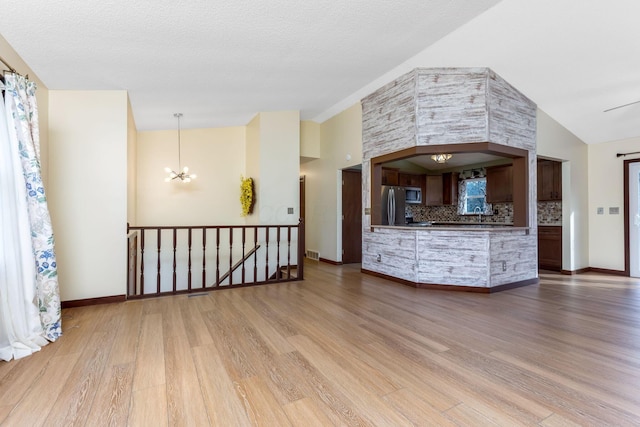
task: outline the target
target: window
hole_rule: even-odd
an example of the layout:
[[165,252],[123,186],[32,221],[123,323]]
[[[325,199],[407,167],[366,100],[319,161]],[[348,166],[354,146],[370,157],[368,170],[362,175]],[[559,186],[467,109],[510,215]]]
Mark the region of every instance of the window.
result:
[[466,215],[481,214],[485,215],[491,213],[491,206],[486,203],[486,178],[473,178],[471,179],[467,179],[461,182],[459,193],[459,200],[458,213],[462,215]]

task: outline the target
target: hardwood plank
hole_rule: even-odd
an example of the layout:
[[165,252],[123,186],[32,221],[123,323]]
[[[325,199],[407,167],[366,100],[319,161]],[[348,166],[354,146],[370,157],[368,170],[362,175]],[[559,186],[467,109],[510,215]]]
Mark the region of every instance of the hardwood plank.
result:
[[309,390],[308,396],[313,396],[314,400],[319,403],[325,414],[330,418],[333,425],[364,426],[372,425],[368,420],[352,408],[352,404],[348,398],[343,394],[339,387],[327,378],[314,366],[297,351],[283,355],[287,362],[290,369],[291,374],[303,381],[303,385]]
[[343,391],[363,418],[368,419],[374,425],[392,425],[397,426],[410,424],[407,419],[393,412],[382,399],[372,393],[368,387],[361,382],[361,378],[344,368],[342,360],[334,360],[320,347],[305,336],[297,336],[289,338],[300,354],[318,369],[333,383],[337,384]]
[[581,424],[578,424],[566,419],[561,416],[557,414],[553,414],[547,418],[540,423],[540,426],[547,427],[581,427]]
[[129,418],[130,425],[135,426],[168,426],[166,393],[166,389],[164,385],[157,385],[138,390],[133,392],[132,399],[131,412]]
[[3,422],[6,418],[13,408],[13,405],[0,405],[0,424],[4,423]]
[[236,386],[236,393],[242,398],[247,412],[251,417],[251,425],[278,426],[292,426],[288,418],[267,386],[260,377],[255,376],[242,379]]
[[206,346],[192,348],[194,363],[197,370],[199,381],[205,407],[208,413],[211,426],[228,426],[232,425],[243,426],[251,425],[245,409],[235,391],[235,384],[230,378],[214,344]]
[[414,289],[361,273],[358,266],[336,266],[314,262],[306,264],[305,281],[217,291],[200,297],[179,296],[99,306],[77,307],[63,310],[63,337],[29,357],[0,364],[0,425],[82,424],[87,425],[154,425],[187,424],[247,426],[265,422],[298,425],[493,425],[640,425],[640,345],[640,280],[592,273],[566,276],[543,273],[540,284],[486,296]]
[[473,427],[478,426],[490,426],[513,425],[510,420],[506,420],[502,423],[497,423],[470,407],[462,403],[447,411],[446,414],[456,425]]
[[140,333],[139,344],[136,360],[136,365],[134,375],[134,383],[133,390],[136,391],[155,386],[165,385],[165,370],[164,349],[162,325],[162,315],[156,312],[153,314],[147,314],[143,316]]
[[235,391],[235,384],[231,379],[228,372],[225,368],[217,349],[214,345],[196,347],[192,348],[194,363],[197,371],[204,403],[212,426],[225,426],[229,425],[246,426],[251,425],[245,407]]
[[28,426],[45,425],[45,420],[52,409],[56,407],[56,398],[64,389],[66,383],[79,359],[80,353],[76,353],[55,357],[50,360],[50,365],[46,371],[46,376],[43,372],[31,386],[29,390],[4,420],[3,425],[12,426]]
[[96,331],[89,339],[74,368],[61,391],[57,394],[55,405],[46,419],[46,425],[71,425],[75,423],[81,425],[85,424],[88,416],[104,370],[115,335],[111,333]]
[[[41,348],[41,350],[25,358],[8,362],[2,362],[13,366],[13,369],[7,371],[6,375],[0,381],[0,401],[4,405],[16,405],[20,400],[30,389],[38,381],[40,377],[46,373],[50,367],[51,360],[57,353],[61,344],[54,343]],[[76,357],[76,354],[70,357]]]
[[441,411],[436,408],[422,398],[422,394],[417,390],[412,390],[408,388],[404,388],[383,396],[383,399],[391,405],[396,411],[415,425],[425,425],[423,424],[442,426],[454,426],[455,424],[443,415]]
[[127,425],[130,411],[130,406],[133,383],[133,376],[135,364],[132,362],[126,364],[110,366],[106,369],[103,375],[102,380],[98,387],[91,410],[87,419],[87,425],[99,425],[120,426]]
[[330,419],[325,414],[311,398],[303,398],[282,406],[292,425],[297,426],[316,427],[328,426],[332,424]]
[[118,337],[115,341],[109,359],[109,366],[114,366],[131,363],[135,361],[139,340],[140,326],[142,319],[142,304],[131,302],[127,302],[123,304],[123,310],[118,328],[114,330]]
[[201,310],[202,305],[198,302],[209,299],[206,297],[197,297],[193,298],[185,298],[181,300],[178,313],[182,316],[180,322],[190,326],[185,329],[186,336],[188,337],[190,346],[192,347],[208,345],[214,342],[204,321]]
[[188,340],[185,336],[177,335],[166,338],[165,346],[167,411],[170,425],[205,425],[209,423],[207,414],[199,384],[199,379],[194,365]]

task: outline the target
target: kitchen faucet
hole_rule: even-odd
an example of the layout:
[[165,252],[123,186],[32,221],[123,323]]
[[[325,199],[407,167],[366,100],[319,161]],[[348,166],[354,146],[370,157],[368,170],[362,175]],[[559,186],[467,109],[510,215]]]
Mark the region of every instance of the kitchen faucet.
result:
[[474,208],[474,214],[477,213],[478,215],[478,222],[482,223],[482,208],[478,206]]

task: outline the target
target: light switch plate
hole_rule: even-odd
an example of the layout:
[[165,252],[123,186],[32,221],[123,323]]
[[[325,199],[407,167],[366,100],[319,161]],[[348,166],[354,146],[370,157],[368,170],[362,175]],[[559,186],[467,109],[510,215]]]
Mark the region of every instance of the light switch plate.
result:
[[604,213],[604,208],[602,207],[598,207],[597,210],[597,215],[603,215]]
[[364,210],[365,215],[370,215],[371,213],[371,208],[367,207]]
[[609,214],[612,215],[618,215],[619,213],[619,207],[609,207]]
[[289,207],[288,210],[288,214],[292,214],[294,213],[294,209],[293,207]]

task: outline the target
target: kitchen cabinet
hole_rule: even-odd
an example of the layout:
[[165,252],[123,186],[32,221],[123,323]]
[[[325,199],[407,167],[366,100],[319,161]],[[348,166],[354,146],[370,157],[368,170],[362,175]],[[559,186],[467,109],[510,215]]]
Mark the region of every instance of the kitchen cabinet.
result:
[[458,199],[458,185],[459,173],[455,172],[449,172],[447,173],[443,173],[442,177],[443,181],[443,205],[457,205]]
[[538,201],[558,201],[562,200],[562,163],[560,162],[549,160],[538,160],[537,165],[537,185]]
[[492,166],[486,168],[486,201],[489,203],[496,203],[513,202],[513,186],[512,167],[511,163],[506,165]]
[[426,175],[426,189],[424,198],[424,203],[428,206],[439,206],[443,204],[443,175]]
[[398,169],[384,168],[382,168],[382,185],[398,185],[399,183],[399,173]]
[[424,179],[424,175],[407,173],[398,173],[398,186],[421,188]]
[[539,269],[558,271],[562,270],[562,226],[538,226],[538,263]]

